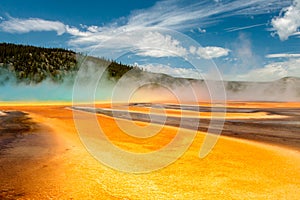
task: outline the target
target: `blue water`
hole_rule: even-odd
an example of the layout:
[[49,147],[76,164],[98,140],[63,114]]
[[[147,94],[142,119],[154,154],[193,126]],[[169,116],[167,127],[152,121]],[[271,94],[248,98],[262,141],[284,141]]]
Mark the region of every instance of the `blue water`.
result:
[[[48,81],[38,84],[29,85],[21,84],[9,84],[0,86],[0,101],[72,101],[73,91],[73,84],[56,84]],[[111,96],[110,88],[104,89],[103,88],[96,91],[95,96],[95,100],[109,100]],[[87,92],[85,86],[79,91],[82,91],[80,95],[81,95],[83,100],[84,100]]]

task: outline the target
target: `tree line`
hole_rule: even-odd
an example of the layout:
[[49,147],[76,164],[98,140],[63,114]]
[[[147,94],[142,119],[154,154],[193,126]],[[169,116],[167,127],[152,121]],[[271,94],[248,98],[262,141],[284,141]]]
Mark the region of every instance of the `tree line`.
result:
[[[23,45],[7,43],[0,43],[0,68],[7,70],[15,75],[18,82],[33,83],[37,83],[41,82],[46,79],[50,79],[54,82],[62,82],[66,76],[73,74],[79,70],[79,64],[77,60],[77,53],[73,51],[61,48],[51,48],[37,47],[29,45]],[[124,74],[130,70],[134,69],[138,71],[140,70],[138,68],[127,65],[122,64],[115,61],[109,61],[102,58],[96,58],[96,59],[105,61],[110,63],[107,69],[108,75],[111,78],[117,79],[121,78]]]

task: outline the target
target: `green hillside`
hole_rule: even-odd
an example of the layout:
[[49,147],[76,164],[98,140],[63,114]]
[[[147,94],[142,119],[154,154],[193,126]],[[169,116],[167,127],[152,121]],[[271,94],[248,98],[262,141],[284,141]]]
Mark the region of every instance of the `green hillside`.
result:
[[[69,77],[76,74],[77,71],[79,70],[80,64],[78,57],[82,57],[84,56],[76,53],[76,52],[60,48],[49,48],[37,47],[26,45],[20,45],[4,43],[0,43],[0,75],[13,74],[15,79],[19,82],[29,84],[42,82],[45,78],[58,83],[63,81],[65,77]],[[126,65],[114,61],[110,61],[103,59],[97,58],[93,58],[98,61],[103,61],[109,63],[107,70],[106,69],[109,78],[118,79],[124,74],[134,67]],[[12,77],[7,76],[3,81],[9,81],[7,80]],[[140,69],[134,68],[136,70]]]

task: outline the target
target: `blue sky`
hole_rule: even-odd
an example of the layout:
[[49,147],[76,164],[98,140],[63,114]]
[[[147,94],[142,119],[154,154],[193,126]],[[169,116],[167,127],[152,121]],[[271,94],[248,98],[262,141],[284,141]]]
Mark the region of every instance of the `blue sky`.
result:
[[[156,1],[151,0],[117,1],[92,1],[88,0],[79,2],[67,0],[58,2],[47,0],[43,1],[31,0],[24,1],[8,0],[2,0],[0,4],[0,42],[8,42],[50,47],[62,47],[101,56],[109,56],[107,52],[128,49],[136,49],[130,53],[116,59],[126,63],[138,65],[150,71],[161,72],[176,76],[197,78],[196,69],[185,61],[192,56],[204,63],[213,61],[222,75],[224,79],[265,81],[278,79],[287,76],[300,76],[300,0],[286,0],[282,1],[274,0],[178,0]],[[205,75],[209,70],[203,65],[200,71]],[[93,50],[102,43],[106,45],[101,47],[101,51]],[[177,32],[184,34],[178,37]],[[196,41],[198,45],[191,45]]]

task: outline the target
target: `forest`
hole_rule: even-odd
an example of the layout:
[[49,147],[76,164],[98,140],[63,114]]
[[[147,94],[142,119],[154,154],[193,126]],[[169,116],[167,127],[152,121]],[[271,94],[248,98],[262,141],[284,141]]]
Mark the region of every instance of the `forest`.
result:
[[[67,77],[74,75],[79,70],[80,64],[77,60],[79,54],[81,58],[85,55],[74,52],[75,51],[59,48],[51,48],[37,47],[29,45],[25,45],[6,43],[0,43],[0,75],[6,73],[13,73],[17,81],[28,84],[34,84],[39,83],[47,79],[57,83],[62,82],[66,76]],[[120,63],[115,61],[110,61],[104,58],[96,58],[94,59],[107,62],[111,63],[106,70],[109,77],[117,80],[123,76],[127,72],[133,69],[139,71],[139,68],[126,65]]]

